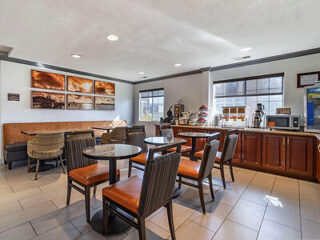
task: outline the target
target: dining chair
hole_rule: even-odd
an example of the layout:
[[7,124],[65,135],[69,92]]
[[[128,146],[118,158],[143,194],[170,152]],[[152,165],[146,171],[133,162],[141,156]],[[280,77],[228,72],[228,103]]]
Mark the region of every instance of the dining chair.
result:
[[[142,153],[135,157],[129,159],[128,177],[132,176],[131,175],[132,168],[138,169],[139,170],[144,171],[144,167],[149,156],[148,149],[148,147],[144,140],[146,136],[145,132],[130,132],[132,133],[128,133],[127,140],[127,144],[138,146],[142,149]],[[160,156],[160,154],[155,152],[154,157],[156,157]]]
[[143,125],[134,125],[132,126],[127,128],[127,133],[138,132],[146,132],[145,130],[145,126]]
[[[104,219],[103,230],[103,234],[106,235],[108,230],[108,217],[110,212],[124,220],[139,231],[139,240],[146,240],[145,219],[163,206],[167,208],[168,221],[171,235],[171,239],[175,240],[175,234],[173,218],[172,199],[177,172],[181,154],[179,153],[180,149],[180,145],[176,144],[162,146],[151,148],[149,151],[148,159],[146,162],[145,171],[143,177],[134,176],[122,181],[116,183],[102,190],[103,200],[103,213]],[[158,152],[163,152],[172,147],[176,147],[177,152],[172,152],[156,157],[154,154]],[[124,216],[121,212],[116,210],[116,207],[120,209],[133,217],[136,221],[130,219]]]
[[28,168],[28,174],[30,171],[30,159],[36,159],[36,165],[35,180],[37,180],[39,168],[40,161],[42,161],[56,159],[56,167],[58,164],[58,160],[59,158],[60,162],[63,173],[65,173],[64,165],[63,164],[62,157],[64,145],[64,137],[63,133],[53,133],[49,134],[38,134],[32,139],[27,142],[27,146],[28,162],[27,164]]
[[72,139],[87,138],[94,137],[94,130],[83,130],[79,131],[75,131],[65,132],[65,141],[70,140],[68,139]]
[[[173,130],[171,126],[165,125],[161,126],[161,124],[159,128],[160,132],[160,136],[161,136],[169,138],[174,138],[174,134]],[[191,152],[192,148],[191,146],[186,145],[182,145],[181,148],[181,152],[182,154],[186,153]],[[174,152],[177,150],[174,148],[170,149],[167,150],[170,152]]]
[[127,127],[116,127],[110,132],[106,133],[106,132],[101,135],[101,144],[118,144],[125,143],[127,138]]
[[[179,165],[178,172],[178,178],[177,182],[179,183],[179,188],[181,188],[181,183],[198,189],[203,214],[206,214],[203,191],[203,185],[202,183],[205,178],[208,178],[210,191],[212,199],[214,201],[214,195],[212,179],[212,170],[215,160],[216,156],[219,146],[219,140],[214,140],[210,142],[210,144],[206,143],[203,156],[201,162],[197,162],[187,159],[182,158]],[[198,182],[196,184],[182,180],[184,178]]]
[[[68,176],[67,197],[66,204],[69,205],[70,204],[71,192],[72,188],[73,188],[85,195],[86,218],[87,222],[90,223],[90,189],[94,186],[94,196],[96,192],[96,186],[105,182],[109,181],[109,171],[107,166],[99,163],[95,160],[88,159],[84,157],[82,153],[83,149],[87,147],[91,147],[96,145],[95,138],[91,137],[87,138],[81,137],[83,138],[71,138],[65,141],[66,149],[67,168]],[[121,171],[117,170],[117,174],[118,180],[120,177],[120,172]],[[74,181],[78,185],[73,184]]]
[[[224,140],[222,151],[223,152],[218,151],[217,156],[215,161],[217,165],[214,165],[214,168],[219,169],[221,174],[222,184],[223,182],[224,189],[226,189],[226,183],[224,171],[224,165],[228,165],[229,167],[231,178],[234,183],[234,175],[233,171],[232,160],[237,143],[238,139],[238,130],[234,129],[227,131],[227,135]],[[194,154],[197,158],[201,158],[203,155],[203,151],[200,151]]]

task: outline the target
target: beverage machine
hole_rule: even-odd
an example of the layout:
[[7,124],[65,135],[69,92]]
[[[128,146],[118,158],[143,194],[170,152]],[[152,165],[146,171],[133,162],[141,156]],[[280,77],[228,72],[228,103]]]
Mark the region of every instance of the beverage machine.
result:
[[316,85],[314,86],[305,88],[305,97],[304,101],[305,107],[305,131],[312,132],[320,132],[320,85]]

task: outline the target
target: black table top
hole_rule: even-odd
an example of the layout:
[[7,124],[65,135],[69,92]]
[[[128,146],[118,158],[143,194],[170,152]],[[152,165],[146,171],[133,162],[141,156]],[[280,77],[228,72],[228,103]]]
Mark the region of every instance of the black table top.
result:
[[186,143],[186,140],[178,138],[159,137],[159,136],[157,137],[149,137],[144,139],[144,141],[145,143],[153,145],[158,146],[169,144],[182,143],[182,144]]
[[215,133],[209,134],[211,133],[197,132],[180,132],[182,133],[178,133],[178,136],[184,137],[197,138],[207,138],[214,137],[214,136],[219,134],[220,133]]
[[126,144],[104,144],[100,145],[97,145],[92,147],[88,147],[83,150],[83,154],[84,156],[92,159],[105,160],[109,160],[124,159],[134,157],[140,154],[142,150],[140,147]]

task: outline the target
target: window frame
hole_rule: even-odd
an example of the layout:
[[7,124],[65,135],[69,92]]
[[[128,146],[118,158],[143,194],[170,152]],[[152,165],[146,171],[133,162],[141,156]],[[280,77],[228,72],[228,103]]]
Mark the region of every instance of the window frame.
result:
[[[150,121],[146,120],[141,120],[141,100],[142,98],[149,99],[151,98],[152,100],[152,108],[153,106],[154,101],[153,103],[154,98],[159,97],[163,97],[163,103],[164,101],[164,96],[165,96],[164,92],[164,88],[157,88],[155,89],[140,90],[139,93],[139,122],[160,122],[160,118],[159,121],[157,121],[153,120],[153,111],[151,114],[152,116]],[[152,96],[142,97],[141,98],[141,93],[145,93],[143,92],[150,92],[153,94],[151,94]],[[152,95],[154,94],[152,93],[156,91],[163,91],[163,95],[155,96]],[[163,114],[164,112],[164,103],[163,105]]]

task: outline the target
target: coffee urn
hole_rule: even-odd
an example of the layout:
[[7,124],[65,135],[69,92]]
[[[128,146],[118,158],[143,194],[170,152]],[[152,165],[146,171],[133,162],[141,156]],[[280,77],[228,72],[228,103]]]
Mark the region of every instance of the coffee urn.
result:
[[254,128],[262,128],[264,125],[264,114],[265,116],[264,109],[265,109],[263,104],[259,103],[257,104],[257,108],[254,114],[253,125]]

